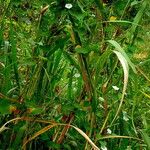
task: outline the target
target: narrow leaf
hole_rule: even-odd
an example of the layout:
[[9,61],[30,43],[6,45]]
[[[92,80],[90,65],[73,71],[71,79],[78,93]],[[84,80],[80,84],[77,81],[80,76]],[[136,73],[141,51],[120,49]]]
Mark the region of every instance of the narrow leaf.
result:
[[106,50],[98,59],[98,60],[95,66],[96,72],[96,76],[95,74],[96,80],[95,78],[96,82],[96,84],[99,80],[99,75],[102,70],[103,67],[109,57],[112,52],[110,50]]
[[91,145],[95,150],[100,150],[91,140],[82,130],[76,127],[71,125],[71,127],[72,127],[80,133]]
[[112,40],[108,40],[109,43],[114,46],[116,50],[120,52],[127,61],[130,66],[134,72],[135,73],[137,73],[135,66],[131,61],[130,59],[123,49],[119,44],[120,43],[115,42],[117,41]]
[[58,125],[56,124],[53,124],[49,125],[45,127],[39,131],[37,132],[31,137],[26,141],[24,142],[23,147],[29,142],[31,141],[40,135],[52,128]]
[[117,51],[113,51],[117,56],[123,68],[124,74],[124,84],[122,94],[121,100],[118,108],[114,118],[111,124],[112,126],[112,124],[116,119],[116,118],[118,115],[121,109],[123,103],[124,97],[127,87],[129,73],[129,69],[127,61],[123,55],[119,52]]
[[140,21],[141,20],[144,13],[144,11],[147,5],[148,1],[149,0],[145,0],[142,4],[142,7],[141,5],[140,9],[134,19],[131,29],[131,34],[130,32],[131,35],[134,34],[135,30],[136,32],[136,28],[137,28]]
[[81,72],[80,69],[79,65],[78,64],[74,58],[69,54],[67,52],[63,51],[63,54],[64,56],[70,63],[72,65],[80,72]]
[[144,139],[144,141],[147,145],[147,149],[150,149],[150,138],[146,132],[144,131],[140,131],[143,133],[141,134],[143,139]]
[[6,129],[8,127],[5,127],[8,123],[18,120],[22,119],[19,117],[17,118],[15,118],[8,121],[0,128],[0,133]]

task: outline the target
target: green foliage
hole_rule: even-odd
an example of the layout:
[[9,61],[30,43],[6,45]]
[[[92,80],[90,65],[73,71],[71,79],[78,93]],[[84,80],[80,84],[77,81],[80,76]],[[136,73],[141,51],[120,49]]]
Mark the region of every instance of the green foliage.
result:
[[149,140],[150,140],[149,113],[150,98],[149,91],[150,75],[148,71],[150,59],[149,44],[149,31],[148,20],[150,7],[149,6],[148,0],[130,0],[126,1],[118,0],[114,1],[110,0],[87,0],[83,1],[79,0],[74,1],[60,0],[53,1],[49,0],[33,1],[25,0],[1,0],[0,3],[0,134],[0,149],[69,149],[84,149],[88,150],[92,148],[99,149],[117,149],[119,150],[150,149]]

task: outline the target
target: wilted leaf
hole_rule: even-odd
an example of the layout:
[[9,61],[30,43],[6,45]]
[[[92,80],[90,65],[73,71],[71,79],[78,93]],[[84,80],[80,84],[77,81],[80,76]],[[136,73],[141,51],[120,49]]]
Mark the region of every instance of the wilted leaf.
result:
[[24,142],[23,147],[29,142],[31,141],[40,135],[44,133],[50,129],[58,125],[56,124],[53,124],[49,125],[45,127],[39,131],[34,134],[34,135]]
[[71,127],[72,127],[78,131],[91,145],[95,150],[100,150],[91,140],[82,130],[76,127],[71,125]]

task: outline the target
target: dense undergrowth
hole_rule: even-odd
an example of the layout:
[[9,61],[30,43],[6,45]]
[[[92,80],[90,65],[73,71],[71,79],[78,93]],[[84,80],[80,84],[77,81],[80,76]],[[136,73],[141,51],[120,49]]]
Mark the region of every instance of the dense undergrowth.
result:
[[149,50],[150,32],[149,28],[150,15],[149,0],[118,0],[114,1],[90,0],[75,0],[71,1],[61,0],[51,1],[53,0],[5,0],[1,0],[0,3],[0,128],[0,150],[16,150],[20,149],[29,150],[64,149],[68,150],[72,149],[79,150],[99,149],[106,150],[146,150],[150,149],[150,81],[150,54]]

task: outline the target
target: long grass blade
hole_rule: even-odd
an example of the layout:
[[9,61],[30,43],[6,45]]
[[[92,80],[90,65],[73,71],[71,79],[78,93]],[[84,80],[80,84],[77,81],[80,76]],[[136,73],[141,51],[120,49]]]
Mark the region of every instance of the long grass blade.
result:
[[131,61],[127,54],[126,53],[123,49],[119,44],[120,43],[118,43],[114,40],[108,40],[109,43],[115,47],[115,49],[121,53],[127,61],[129,65],[132,69],[134,72],[135,73],[137,73],[135,66]]
[[143,142],[141,139],[129,136],[123,136],[115,135],[111,135],[109,136],[104,136],[99,138],[98,140],[111,139],[117,138],[124,139],[131,139]]
[[18,120],[22,120],[21,119],[20,117],[16,118],[15,118],[8,121],[0,128],[0,133],[6,129],[8,128],[4,127],[11,122]]
[[137,28],[140,21],[141,20],[145,10],[147,6],[148,0],[144,0],[144,2],[143,2],[141,7],[140,8],[140,9],[135,17],[133,22],[132,25],[130,35],[134,35],[135,31],[136,31],[136,27]]
[[111,124],[111,126],[116,119],[121,109],[123,102],[125,94],[127,87],[129,73],[129,69],[127,61],[121,53],[117,51],[113,51],[117,56],[123,68],[124,74],[124,84],[122,94],[121,100],[118,108],[114,118]]
[[31,137],[26,141],[24,142],[22,148],[25,147],[26,144],[34,139],[40,135],[44,133],[50,129],[58,125],[56,124],[53,124],[49,125],[45,127],[39,131],[37,132]]
[[99,150],[101,149],[97,147],[86,134],[80,129],[76,127],[71,125],[71,127],[72,127],[80,133],[91,145],[95,150]]

